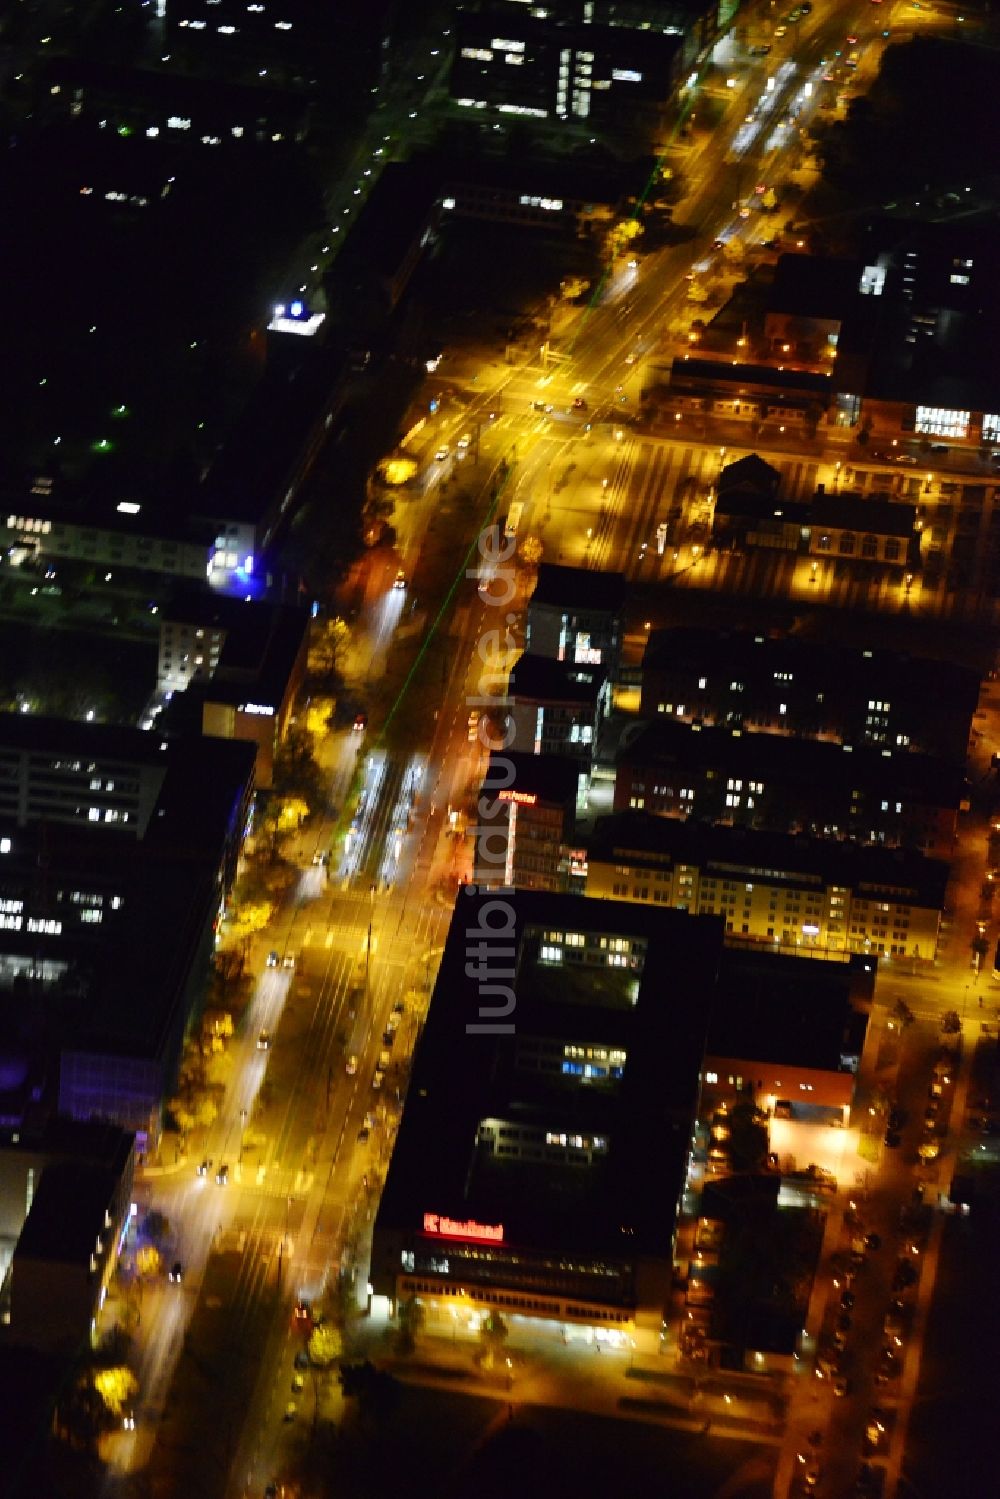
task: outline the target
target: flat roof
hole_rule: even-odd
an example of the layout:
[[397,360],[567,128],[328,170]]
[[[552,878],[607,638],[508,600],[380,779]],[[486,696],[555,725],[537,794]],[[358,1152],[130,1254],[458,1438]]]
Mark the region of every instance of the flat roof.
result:
[[117,1178],[108,1168],[85,1162],[54,1162],[43,1171],[14,1252],[16,1260],[35,1260],[88,1266],[99,1234],[105,1231],[105,1215],[117,1188]]
[[878,647],[867,648],[792,634],[777,635],[745,629],[715,630],[698,626],[679,625],[652,630],[643,654],[643,672],[677,668],[686,673],[721,671],[736,678],[752,698],[755,680],[773,689],[777,673],[790,674],[789,694],[796,684],[811,694],[822,693],[824,706],[834,708],[863,699],[868,692],[889,693],[894,707],[907,700],[923,709],[931,698],[940,710],[971,716],[978,704],[980,677],[978,670],[940,659],[919,657]]
[[527,651],[519,657],[510,674],[508,696],[510,700],[522,699],[595,705],[607,674],[600,668],[561,661]]
[[768,310],[811,319],[842,320],[850,310],[858,296],[864,264],[860,259],[854,259],[792,254],[783,254],[778,257],[774,270],[772,283],[767,295]]
[[702,384],[713,381],[727,385],[740,384],[778,389],[801,395],[812,395],[827,401],[832,393],[831,376],[785,368],[767,364],[734,363],[722,357],[716,360],[681,355],[671,362],[670,385],[682,383],[685,379]]
[[818,492],[811,503],[811,522],[814,528],[828,527],[895,537],[906,540],[913,536],[916,518],[916,505],[875,497],[869,498],[856,493],[831,494],[826,492]]
[[598,819],[588,841],[589,860],[610,863],[624,862],[650,868],[668,868],[677,863],[699,866],[703,873],[763,879],[772,884],[795,887],[808,883],[819,889],[829,885],[842,886],[874,896],[891,892],[913,904],[943,909],[950,865],[907,849],[892,849],[845,840],[825,839],[658,816],[649,813],[629,811]]
[[709,1056],[836,1072],[853,1070],[843,1059],[860,1055],[868,1017],[851,1002],[856,980],[851,964],[823,963],[810,958],[763,953],[751,953],[729,947],[723,953],[706,1049]]
[[543,563],[538,568],[536,585],[529,601],[529,608],[542,605],[590,612],[603,611],[616,615],[621,613],[625,604],[627,586],[624,574],[617,572],[594,571],[589,569]]
[[[141,842],[161,851],[182,850],[188,855],[218,859],[254,777],[256,746],[247,742],[202,736],[172,737],[161,732],[95,722],[88,723],[29,714],[0,714],[0,755],[7,751],[118,761],[139,767],[153,767],[163,773],[155,804]],[[100,847],[122,846],[134,850],[137,845],[133,835],[102,827]]]
[[906,750],[886,750],[865,744],[847,746],[825,740],[793,738],[782,734],[732,730],[724,726],[690,725],[665,717],[626,729],[618,759],[619,766],[667,761],[700,774],[707,767],[761,774],[763,778],[786,784],[828,785],[839,790],[866,784],[871,790],[885,789],[894,799],[957,810],[962,792],[963,770],[939,758]]
[[[138,843],[122,834],[93,830],[87,825],[48,823],[24,827],[3,823],[0,828],[12,845],[0,868],[4,898],[22,902],[24,917],[57,922],[58,931],[0,930],[0,953],[65,966],[67,986],[42,986],[39,1002],[50,1032],[61,1052],[88,1051],[162,1059],[174,1030],[175,1009],[197,948],[218,906],[218,851],[203,838],[197,848],[183,844],[168,849],[154,839]],[[88,904],[101,911],[100,922],[73,924],[81,906]],[[74,890],[89,897],[89,901],[73,902]],[[53,885],[61,898],[53,901]]]
[[230,599],[218,601],[230,607],[213,608],[209,602],[188,610],[172,604],[168,619],[172,622],[184,622],[210,628],[223,628],[227,631],[214,676],[208,682],[191,682],[185,690],[190,698],[239,706],[248,700],[276,709],[284,700],[293,671],[309,632],[311,619],[308,610],[286,605]]
[[[570,757],[552,754],[536,755],[526,752],[505,750],[491,754],[484,784],[483,796],[496,796],[497,790],[507,787],[538,797],[539,801],[574,807],[578,789],[579,767],[576,761]],[[508,780],[507,767],[513,771],[513,778]]]
[[[425,1211],[504,1225],[504,1243],[531,1248],[568,1246],[621,1257],[669,1256],[675,1206],[685,1174],[712,988],[722,946],[722,922],[716,918],[558,894],[518,891],[504,897],[516,946],[513,1023],[507,1035],[478,1030],[480,1005],[492,1005],[469,961],[470,933],[489,926],[496,897],[470,889],[457,900],[378,1214],[376,1229],[420,1233]],[[607,1140],[607,1154],[589,1168],[513,1161],[485,1169],[476,1149],[481,1120],[512,1120],[548,1131],[598,1133]],[[567,1044],[616,1046],[627,1052],[620,1080],[612,1086],[587,1084],[561,1064]],[[542,942],[567,932],[593,935],[598,962],[553,964],[539,959]],[[600,935],[645,944],[641,970],[607,965]],[[555,1059],[549,1069],[525,1063],[546,1052]],[[656,1187],[650,1185],[649,1162],[655,1152]]]

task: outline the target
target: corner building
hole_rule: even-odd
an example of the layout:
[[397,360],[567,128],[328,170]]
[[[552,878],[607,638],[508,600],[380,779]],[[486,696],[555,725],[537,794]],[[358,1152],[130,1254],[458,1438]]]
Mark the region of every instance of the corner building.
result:
[[474,1331],[494,1309],[512,1328],[571,1341],[622,1343],[656,1351],[670,1295],[675,1231],[697,1107],[706,1032],[722,945],[721,920],[545,892],[518,892],[499,897],[475,891],[458,899],[374,1230],[371,1271],[373,1316],[393,1316],[401,1298],[417,1297],[425,1306],[429,1330]]

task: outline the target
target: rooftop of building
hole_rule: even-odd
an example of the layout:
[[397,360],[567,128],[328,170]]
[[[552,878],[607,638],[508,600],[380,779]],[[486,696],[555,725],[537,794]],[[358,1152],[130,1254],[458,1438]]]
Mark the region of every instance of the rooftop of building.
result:
[[769,311],[811,319],[839,322],[848,314],[859,294],[859,285],[864,267],[861,261],[853,258],[815,257],[810,255],[782,254],[777,261],[767,299]]
[[255,704],[276,708],[281,705],[310,629],[309,611],[291,606],[234,599],[218,599],[198,594],[190,596],[190,603],[179,601],[176,596],[164,612],[167,622],[184,622],[202,628],[225,629],[226,635],[211,682],[194,682],[186,689],[194,698],[240,706],[250,698]]
[[99,1236],[106,1232],[105,1215],[112,1201],[117,1183],[114,1173],[106,1167],[83,1162],[64,1162],[53,1163],[43,1172],[15,1249],[15,1261],[33,1260],[88,1267]]
[[587,844],[591,862],[620,863],[662,869],[681,864],[697,867],[705,874],[764,880],[775,885],[799,888],[808,884],[819,890],[832,885],[851,889],[858,895],[882,898],[891,893],[898,899],[937,910],[943,909],[949,864],[908,850],[862,845],[846,840],[824,839],[657,816],[642,812],[630,811],[598,819]]
[[980,678],[977,670],[948,661],[899,653],[877,647],[870,648],[790,634],[778,635],[739,629],[723,630],[681,625],[651,631],[643,655],[643,671],[677,668],[690,674],[698,670],[731,672],[741,683],[753,683],[755,676],[774,684],[776,673],[791,673],[793,680],[808,684],[809,690],[832,692],[838,700],[863,696],[876,688],[889,692],[894,705],[913,697],[923,706],[931,696],[942,712],[947,707],[971,715],[978,702]]
[[831,376],[825,373],[820,374],[768,364],[734,363],[731,358],[720,355],[719,359],[701,358],[683,355],[672,360],[670,383],[682,386],[687,381],[701,385],[708,383],[731,386],[777,390],[802,397],[802,405],[809,396],[826,403],[832,393]]
[[196,514],[215,520],[232,520],[258,525],[266,518],[277,513],[290,471],[303,445],[346,369],[346,357],[342,349],[295,337],[294,362],[287,368],[282,362],[269,368],[255,387],[191,504]]
[[708,768],[758,776],[769,784],[827,786],[838,792],[865,785],[873,794],[883,790],[895,800],[957,810],[962,795],[963,771],[936,757],[903,750],[894,751],[867,745],[843,745],[829,741],[730,729],[726,727],[690,725],[663,717],[651,722],[633,725],[623,736],[618,763],[623,766],[669,762],[700,776]]
[[47,1114],[36,1124],[21,1124],[15,1129],[0,1133],[0,1151],[11,1151],[45,1155],[54,1161],[81,1162],[102,1167],[120,1176],[126,1167],[134,1146],[134,1135],[116,1125],[102,1120],[77,1121],[59,1115]]
[[[513,1022],[507,1035],[480,1019],[480,1006],[495,1005],[468,959],[477,929],[490,930],[489,897],[474,892],[458,897],[378,1215],[378,1226],[419,1231],[425,1211],[504,1225],[504,1241],[528,1248],[559,1244],[626,1256],[669,1253],[675,1205],[685,1172],[707,1021],[706,993],[711,990],[721,950],[722,926],[716,919],[574,896],[519,892],[504,897],[516,946]],[[514,1161],[487,1162],[477,1154],[477,1130],[482,1119],[512,1120],[548,1131],[597,1134],[607,1141],[607,1152],[589,1169]],[[585,1081],[582,1064],[562,1062],[568,1045],[618,1047],[626,1052],[620,1080],[612,1084]],[[593,936],[597,962],[541,962],[540,947],[560,944],[566,932]],[[610,966],[601,936],[629,941],[635,966]],[[656,1152],[656,1190],[651,1190],[648,1162]],[[537,1063],[544,1054],[553,1058],[548,1070]]]
[[620,614],[624,608],[627,586],[624,574],[616,572],[594,571],[589,569],[543,563],[538,568],[536,585],[529,602],[529,608],[541,606],[579,610],[583,612],[607,612],[613,615]]
[[510,673],[508,695],[511,700],[521,699],[572,704],[596,705],[606,674],[599,668],[563,661],[533,653],[526,652],[519,657]]
[[291,127],[302,123],[309,107],[309,100],[302,94],[222,80],[216,75],[201,77],[175,70],[133,66],[90,56],[68,54],[49,58],[44,64],[43,77],[53,86],[92,89],[121,106],[134,105],[147,114],[155,107],[184,108],[219,118],[225,124],[238,123],[240,118],[283,120]]
[[706,1047],[707,1056],[834,1072],[853,1070],[852,1061],[861,1056],[868,1020],[867,1012],[853,1002],[862,960],[845,963],[823,963],[804,958],[728,948],[723,954]]
[[484,796],[503,798],[504,790],[509,789],[537,799],[541,802],[573,807],[578,792],[579,768],[572,758],[554,754],[535,755],[527,752],[505,751],[491,754],[483,791]]
[[885,498],[864,496],[854,492],[840,493],[817,492],[811,507],[811,523],[814,529],[821,530],[825,527],[851,530],[907,540],[913,535],[916,518],[916,506]]
[[55,526],[89,527],[127,537],[188,543],[209,549],[215,537],[214,527],[187,516],[175,492],[173,504],[164,503],[152,492],[142,499],[136,499],[133,487],[124,483],[119,495],[98,489],[79,488],[61,476],[36,475],[19,483],[8,478],[2,489],[6,514],[50,522]]
[[[168,848],[154,839],[139,842],[83,824],[45,823],[20,827],[2,824],[3,838],[11,843],[0,869],[0,887],[7,902],[20,905],[19,924],[0,928],[0,953],[49,965],[58,976],[39,984],[35,1009],[44,1012],[47,1032],[63,1050],[161,1058],[173,1029],[174,1008],[199,947],[219,906],[218,864],[223,850],[202,833],[196,845],[181,842]],[[85,908],[99,913],[97,920],[80,919]],[[21,1023],[9,1014],[6,1032]]]
[[736,489],[747,489],[775,497],[781,478],[780,472],[754,452],[724,465],[719,475],[716,488],[719,496]]
[[[158,732],[111,724],[91,723],[26,714],[0,714],[0,759],[9,752],[72,758],[77,761],[153,768],[162,774],[154,809],[141,841],[163,852],[182,849],[189,855],[204,855],[221,847],[254,776],[255,745],[206,737],[165,737]],[[133,838],[112,828],[101,828],[99,847],[136,847]]]

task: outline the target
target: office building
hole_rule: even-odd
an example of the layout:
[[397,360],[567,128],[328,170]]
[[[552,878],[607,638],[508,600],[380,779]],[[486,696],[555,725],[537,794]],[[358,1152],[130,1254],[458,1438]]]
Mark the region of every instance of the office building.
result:
[[831,742],[684,723],[664,717],[655,722],[630,726],[623,735],[617,763],[614,811],[634,810],[816,836],[911,848],[936,858],[950,858],[964,786],[961,769],[939,758],[869,745],[839,745]]
[[581,795],[585,795],[585,789],[599,728],[607,713],[611,686],[602,667],[583,666],[526,652],[519,658],[510,674],[505,707],[507,718],[505,741],[513,749],[531,754],[565,756],[576,762],[581,780]]
[[663,123],[665,109],[683,75],[685,49],[680,31],[640,31],[629,27],[565,22],[557,15],[539,15],[507,5],[457,13],[456,48],[449,87],[452,100],[462,108],[556,123],[576,122],[592,130],[656,131]]
[[157,688],[164,693],[184,692],[184,701],[176,706],[177,719],[195,722],[195,731],[215,737],[248,741],[256,747],[255,783],[260,790],[272,785],[274,757],[289,727],[306,671],[310,622],[307,611],[286,606],[220,597],[205,592],[178,594],[162,610]]
[[515,1329],[521,1318],[558,1338],[634,1343],[645,1351],[656,1351],[671,1289],[673,1243],[686,1173],[710,1003],[723,937],[718,919],[538,892],[497,895],[469,891],[458,898],[374,1229],[370,1277],[375,1317],[393,1313],[402,1298],[422,1300],[430,1322],[473,1328],[495,1310]]
[[631,812],[599,819],[586,847],[586,893],[600,899],[625,899],[723,917],[728,942],[824,956],[846,952],[929,962],[935,958],[948,876],[948,864],[908,850],[660,817]]
[[563,891],[569,889],[580,863],[574,837],[579,774],[573,761],[562,756],[503,751],[492,754],[478,801],[478,818],[475,834],[474,882],[483,888],[506,887],[529,890]]
[[0,1344],[77,1357],[97,1341],[102,1313],[130,1219],[135,1159],[134,1137],[115,1126],[55,1119],[41,1125],[0,1134]]
[[609,679],[614,680],[620,659],[626,591],[624,574],[542,563],[539,567],[535,589],[528,603],[525,630],[526,650],[532,654],[581,666],[600,666]]
[[0,820],[23,828],[35,823],[66,824],[164,848],[179,847],[219,850],[219,881],[228,890],[235,875],[235,865],[249,821],[254,792],[253,751],[243,745],[225,745],[213,739],[191,741],[165,738],[154,732],[95,723],[84,723],[25,714],[0,714]]
[[[973,669],[948,662],[791,635],[776,636],[745,630],[719,631],[683,626],[650,632],[642,664],[641,715],[649,719],[662,715],[697,722],[917,751],[964,763],[979,695],[979,676]],[[927,701],[934,701],[935,713],[927,714]]]

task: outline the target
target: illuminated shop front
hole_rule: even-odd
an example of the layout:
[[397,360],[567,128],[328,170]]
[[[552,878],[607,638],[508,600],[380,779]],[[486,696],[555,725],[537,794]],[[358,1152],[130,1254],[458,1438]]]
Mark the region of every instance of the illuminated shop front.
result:
[[[522,1248],[506,1239],[504,1225],[467,1220],[459,1222],[435,1213],[424,1213],[419,1230],[382,1246],[386,1257],[373,1262],[373,1281],[383,1304],[372,1309],[393,1316],[399,1300],[414,1297],[424,1303],[431,1323],[453,1323],[473,1334],[483,1318],[491,1312],[556,1325],[563,1337],[605,1341],[635,1340],[636,1319],[634,1266],[624,1259],[616,1263],[600,1256]],[[669,1287],[669,1265],[664,1263],[657,1278],[666,1293]],[[659,1300],[654,1314],[659,1317]]]

